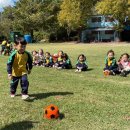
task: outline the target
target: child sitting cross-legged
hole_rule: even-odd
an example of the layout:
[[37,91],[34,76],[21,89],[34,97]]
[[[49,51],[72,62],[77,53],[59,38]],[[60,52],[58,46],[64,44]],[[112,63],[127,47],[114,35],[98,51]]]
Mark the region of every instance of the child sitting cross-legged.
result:
[[122,54],[118,62],[119,72],[120,72],[120,76],[126,77],[130,72],[130,65],[129,54],[125,53],[123,54]]
[[114,75],[119,74],[117,62],[116,64],[116,60],[114,56],[115,55],[113,50],[109,50],[107,53],[107,56],[105,60],[105,66],[104,71],[103,71],[105,76],[108,75]]
[[88,68],[86,60],[86,56],[84,54],[80,54],[78,57],[76,65],[76,69],[77,69],[75,72],[87,71]]
[[42,66],[43,66],[44,60],[44,53],[43,49],[39,49],[38,53],[39,59],[39,65]]
[[53,61],[51,56],[49,52],[47,52],[45,53],[44,64],[43,62],[44,65],[42,66],[47,67],[52,67],[53,65]]
[[63,65],[63,59],[64,53],[61,49],[58,53],[56,60],[56,62],[54,56],[53,57],[54,64],[53,67],[55,68],[59,68],[60,67],[61,68],[62,63]]
[[59,63],[57,69],[71,69],[72,67],[71,61],[70,60],[67,54],[68,53],[64,53],[62,56],[62,62],[60,62],[60,65]]
[[32,62],[33,66],[39,66],[39,56],[37,51],[35,49],[33,52],[32,50],[33,63]]

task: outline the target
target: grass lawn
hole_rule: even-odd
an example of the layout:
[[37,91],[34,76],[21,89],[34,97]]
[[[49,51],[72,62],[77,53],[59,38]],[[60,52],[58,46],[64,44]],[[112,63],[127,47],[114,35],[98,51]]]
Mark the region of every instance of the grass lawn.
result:
[[[6,64],[8,57],[0,56],[0,130],[65,130],[130,130],[130,76],[125,78],[118,76],[104,77],[102,72],[104,65],[104,60],[106,53],[109,49],[113,49],[115,52],[115,57],[118,59],[122,53],[126,52],[130,53],[130,44],[124,44],[118,43],[120,44],[38,44],[28,45],[27,49],[30,50],[42,48],[46,51],[53,53],[57,52],[58,50],[62,50],[65,52],[67,52],[74,66],[76,62],[77,57],[80,53],[84,53],[87,57],[88,63],[90,69],[88,72],[78,73],[74,73],[75,69],[69,70],[57,70],[50,68],[34,67],[32,72],[29,76],[30,85],[29,89],[29,93],[31,97],[31,101],[22,101],[20,95],[17,96],[13,99],[10,98],[9,91],[9,80],[7,79]],[[48,120],[43,118],[43,110],[46,106],[52,103],[59,107],[60,111],[64,116],[64,118],[56,120]],[[16,94],[20,94],[20,88],[19,86]]]

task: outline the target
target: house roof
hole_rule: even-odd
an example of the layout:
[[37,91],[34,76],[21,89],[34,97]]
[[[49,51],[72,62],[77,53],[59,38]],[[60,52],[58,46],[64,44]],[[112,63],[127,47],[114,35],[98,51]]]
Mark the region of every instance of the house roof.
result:
[[107,15],[98,14],[96,15],[90,15],[90,17],[102,16],[113,16],[109,14]]
[[89,28],[86,30],[97,31],[111,31],[115,29],[111,28]]

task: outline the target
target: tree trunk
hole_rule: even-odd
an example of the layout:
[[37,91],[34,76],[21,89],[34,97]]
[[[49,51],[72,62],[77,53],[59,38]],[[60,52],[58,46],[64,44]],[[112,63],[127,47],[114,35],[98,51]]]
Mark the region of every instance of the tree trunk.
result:
[[79,26],[78,31],[77,29],[78,33],[78,37],[77,42],[80,43],[81,41],[82,34],[83,28],[82,26]]
[[33,28],[30,32],[32,38],[32,40],[34,36],[33,33],[34,33]]
[[68,26],[67,30],[68,42],[70,40],[70,36],[71,30]]
[[78,32],[78,36],[77,43],[80,43],[81,41],[81,32],[82,32],[79,28]]

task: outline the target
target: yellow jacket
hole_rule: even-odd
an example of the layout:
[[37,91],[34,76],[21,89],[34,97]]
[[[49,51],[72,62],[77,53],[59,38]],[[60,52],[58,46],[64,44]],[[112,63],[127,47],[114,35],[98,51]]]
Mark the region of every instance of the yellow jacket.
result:
[[28,73],[28,71],[32,69],[32,57],[29,52],[25,51],[23,54],[19,54],[19,53],[18,51],[14,51],[9,58],[7,65],[7,70],[8,74],[12,74],[12,76],[19,77],[23,75]]

